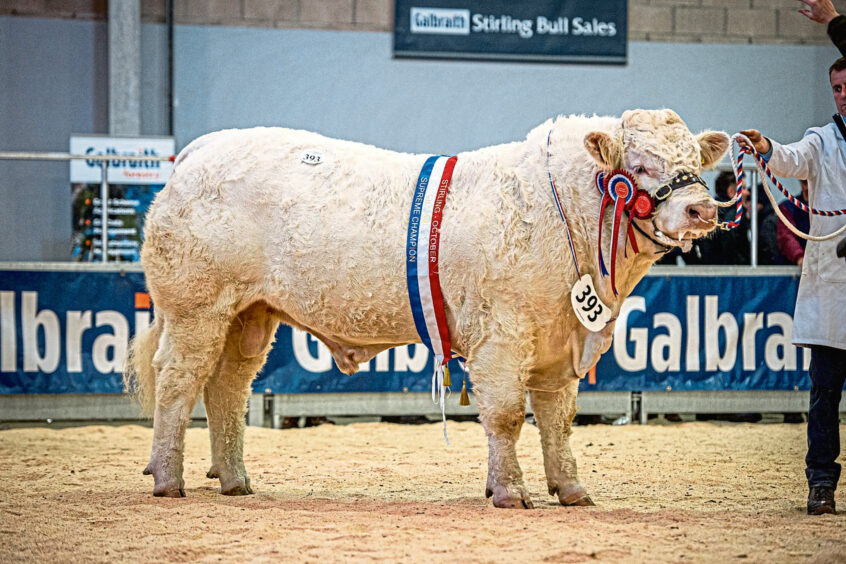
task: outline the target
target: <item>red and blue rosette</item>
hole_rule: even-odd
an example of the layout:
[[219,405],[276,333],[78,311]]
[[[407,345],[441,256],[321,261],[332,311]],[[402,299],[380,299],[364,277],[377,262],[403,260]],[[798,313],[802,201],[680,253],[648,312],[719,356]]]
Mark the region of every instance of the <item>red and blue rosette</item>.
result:
[[[615,268],[616,262],[618,235],[623,212],[633,208],[639,191],[636,182],[632,176],[625,170],[618,169],[607,173],[597,172],[595,179],[595,183],[602,196],[599,217],[598,258],[601,275],[608,276],[608,270],[605,265],[602,250],[602,237],[604,217],[606,209],[609,205],[613,205],[612,238],[609,251],[611,259],[611,282],[614,295],[618,295],[616,288]],[[628,226],[627,234],[635,252],[639,253],[632,229],[630,220]]]

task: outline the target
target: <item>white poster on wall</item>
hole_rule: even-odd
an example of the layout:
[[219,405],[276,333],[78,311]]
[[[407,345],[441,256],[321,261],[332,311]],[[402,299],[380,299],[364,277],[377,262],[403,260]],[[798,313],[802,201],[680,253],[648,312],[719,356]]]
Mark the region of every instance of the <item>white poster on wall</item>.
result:
[[[70,137],[70,153],[76,155],[106,155],[115,157],[108,161],[108,180],[109,184],[165,185],[174,167],[172,161],[140,161],[128,160],[120,157],[126,156],[172,157],[175,152],[175,140],[170,137],[125,137],[113,136],[82,135]],[[70,161],[70,182],[75,183],[100,183],[102,178],[102,160],[74,159]]]

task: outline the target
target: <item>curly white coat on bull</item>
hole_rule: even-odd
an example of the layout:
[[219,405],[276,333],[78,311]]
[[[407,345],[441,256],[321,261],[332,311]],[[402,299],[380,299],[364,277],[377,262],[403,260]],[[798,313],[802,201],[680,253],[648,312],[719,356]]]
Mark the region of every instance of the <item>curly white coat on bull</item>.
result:
[[[384,349],[419,341],[408,300],[405,270],[407,220],[415,184],[426,156],[398,153],[282,127],[214,132],[193,141],[178,157],[173,175],[147,214],[142,260],[156,313],[152,328],[134,339],[125,380],[149,411],[154,406],[154,441],[146,472],[155,476],[154,496],[183,496],[183,436],[198,395],[203,392],[211,438],[212,463],[208,475],[220,479],[222,494],[252,494],[242,455],[246,404],[253,378],[264,363],[279,322],[309,331],[327,345],[340,369],[349,374]],[[443,216],[440,257],[440,279],[453,349],[468,359],[476,401],[489,443],[487,493],[498,507],[532,507],[514,450],[524,421],[526,389],[540,430],[549,493],[566,505],[593,505],[578,478],[569,440],[579,380],[610,346],[613,322],[598,334],[587,331],[573,314],[569,294],[577,275],[547,177],[547,137],[549,133],[549,168],[567,213],[582,272],[591,274],[603,301],[616,312],[665,246],[683,246],[712,229],[716,206],[701,183],[673,192],[650,220],[638,220],[638,252],[622,258],[627,232],[620,231],[616,297],[597,271],[596,254],[600,197],[593,181],[596,170],[627,169],[650,194],[683,170],[696,173],[720,160],[728,146],[728,135],[710,131],[694,137],[675,112],[635,110],[616,117],[563,116],[538,126],[522,141],[459,154]],[[320,165],[304,164],[302,153],[317,150],[324,155]],[[606,218],[603,241],[611,239],[611,220]]]

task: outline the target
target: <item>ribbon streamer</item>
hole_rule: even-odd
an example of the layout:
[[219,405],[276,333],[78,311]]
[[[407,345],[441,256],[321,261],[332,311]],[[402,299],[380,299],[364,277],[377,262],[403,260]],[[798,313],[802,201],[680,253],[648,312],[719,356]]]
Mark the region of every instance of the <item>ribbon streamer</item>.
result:
[[[602,200],[600,205],[598,243],[598,261],[601,275],[608,276],[608,270],[605,264],[602,251],[602,237],[605,212],[609,204],[613,203],[612,239],[609,245],[609,253],[611,283],[613,292],[617,297],[616,278],[617,247],[620,226],[624,211],[630,211],[636,200],[637,186],[635,181],[626,170],[615,170],[608,174],[597,173],[595,183],[602,196]],[[633,231],[630,217],[627,226],[627,237],[636,253],[639,252]]]

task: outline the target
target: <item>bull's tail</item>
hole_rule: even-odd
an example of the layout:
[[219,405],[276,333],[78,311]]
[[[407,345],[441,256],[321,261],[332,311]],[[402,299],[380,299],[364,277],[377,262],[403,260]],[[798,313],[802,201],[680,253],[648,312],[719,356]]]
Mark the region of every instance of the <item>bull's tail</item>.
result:
[[155,371],[153,365],[153,359],[157,349],[162,330],[161,316],[156,316],[150,327],[139,331],[130,343],[123,376],[124,390],[140,404],[142,415],[149,417],[153,415],[155,404]]

